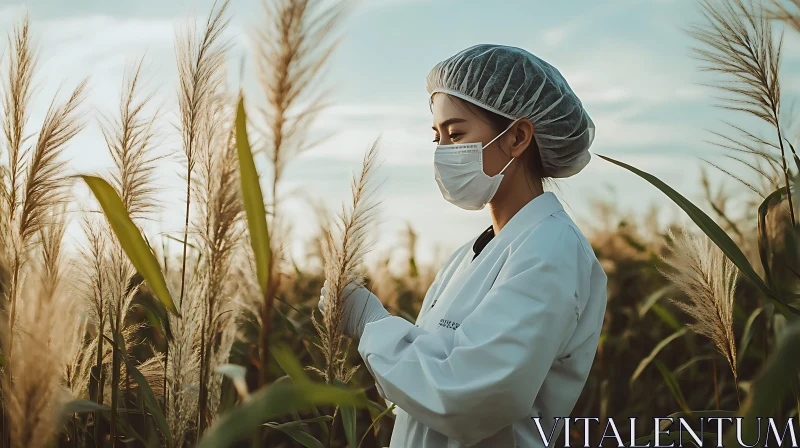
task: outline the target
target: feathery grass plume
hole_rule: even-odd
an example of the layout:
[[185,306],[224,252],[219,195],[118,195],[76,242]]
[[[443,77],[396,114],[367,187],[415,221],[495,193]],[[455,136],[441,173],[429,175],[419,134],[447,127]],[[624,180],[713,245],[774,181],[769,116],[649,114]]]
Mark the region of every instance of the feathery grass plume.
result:
[[280,246],[289,238],[283,230],[289,226],[279,218],[278,207],[279,201],[278,186],[287,161],[320,141],[309,141],[308,129],[324,106],[326,91],[320,91],[321,74],[341,38],[334,38],[333,33],[351,4],[349,0],[324,1],[318,0],[278,0],[263,2],[265,20],[258,28],[254,44],[257,63],[258,79],[266,100],[266,107],[260,109],[264,122],[264,128],[256,127],[263,140],[260,150],[265,152],[273,170],[271,207],[267,207],[267,214],[273,216],[269,224],[271,256],[269,278],[269,291],[265,294],[261,308],[260,329],[261,363],[260,385],[266,384],[269,358],[268,348],[273,298],[279,291],[281,264],[285,258]]
[[[186,164],[186,199],[184,228],[182,246],[180,293],[178,301],[178,308],[183,309],[182,303],[186,290],[186,268],[189,232],[190,228],[192,181],[199,150],[201,146],[209,108],[213,107],[214,98],[225,79],[220,76],[230,44],[220,39],[231,19],[224,17],[230,0],[224,0],[221,5],[215,0],[211,12],[199,37],[197,35],[194,22],[190,22],[186,29],[178,32],[175,41],[179,79],[178,100],[180,115],[180,128],[182,139],[182,147]],[[164,360],[166,376],[170,359],[170,344],[167,344]],[[170,391],[165,389],[165,412],[169,412],[170,407],[167,403]],[[168,384],[168,379],[164,377],[164,386]],[[170,318],[170,322],[177,319]],[[177,370],[184,369],[179,366]]]
[[[200,146],[208,108],[212,106],[213,97],[218,92],[220,83],[225,80],[219,77],[230,44],[221,41],[221,36],[231,20],[224,17],[230,0],[226,0],[217,8],[217,0],[198,40],[193,22],[176,37],[176,48],[179,79],[178,102],[180,111],[182,146],[186,162],[186,206],[183,244],[182,269],[185,275],[187,243],[190,222],[192,177],[197,160],[197,154]],[[181,283],[180,301],[184,297],[185,279]]]
[[210,116],[205,119],[204,139],[199,152],[197,194],[198,221],[195,226],[203,261],[199,267],[202,284],[202,319],[200,339],[200,368],[198,440],[216,413],[220,395],[221,377],[213,372],[220,361],[226,364],[232,343],[238,306],[233,300],[235,286],[231,275],[232,261],[243,229],[239,224],[244,211],[239,189],[236,147],[232,103],[221,96],[216,106],[207,110]]
[[[768,163],[774,163],[777,156],[771,153],[772,149],[778,150],[780,157],[780,171],[788,189],[790,175],[780,118],[781,94],[779,79],[779,69],[781,57],[782,35],[775,43],[771,22],[760,2],[752,0],[729,0],[715,4],[714,0],[700,0],[702,12],[708,22],[703,26],[694,26],[688,31],[689,35],[704,44],[706,48],[694,48],[698,58],[707,64],[701,69],[727,76],[728,80],[716,86],[729,94],[720,106],[726,109],[743,112],[758,118],[773,127],[777,134],[777,144],[758,137],[736,125],[728,124],[743,134],[744,140],[730,138],[717,134],[725,140],[719,146],[741,153],[752,155]],[[730,157],[761,173],[756,168],[736,155]],[[795,220],[793,203],[790,198],[789,205],[793,225]],[[795,160],[800,170],[800,162],[795,155]]]
[[659,268],[664,276],[670,280],[686,294],[688,301],[669,300],[697,321],[688,325],[691,330],[710,339],[727,360],[734,376],[734,381],[738,386],[738,378],[736,364],[736,344],[733,326],[734,297],[738,275],[738,269],[707,236],[692,236],[685,228],[677,239],[672,231],[668,230],[670,241],[669,247],[673,255],[671,259],[661,257],[673,270],[668,272]]
[[[78,300],[73,300],[69,306],[73,319],[67,333],[58,336],[65,339],[62,346],[65,350],[63,359],[65,363],[63,367],[63,375],[64,385],[69,392],[71,398],[83,399],[88,389],[89,381],[93,359],[92,341],[86,341],[88,321],[84,312],[85,306]],[[60,294],[73,297],[77,295],[76,284],[71,279],[76,278],[71,262],[68,266],[63,262],[62,245],[66,229],[66,207],[62,205],[51,212],[50,223],[40,231],[40,239],[42,243],[41,258],[41,268],[46,280],[42,286],[42,293],[47,297],[53,297],[60,293],[56,289],[61,289]]]
[[[136,271],[106,220],[102,226],[88,229],[89,250],[85,252],[85,259],[91,267],[92,278],[88,286],[88,298],[93,310],[95,335],[97,339],[91,346],[95,348],[95,370],[98,374],[97,400],[101,403],[105,400],[106,382],[109,388],[111,404],[110,432],[114,446],[118,444],[116,419],[118,414],[121,378],[127,379],[118,346],[112,343],[107,349],[103,335],[115,342],[120,334],[130,347],[135,326],[130,326],[126,320],[133,299],[141,284],[134,282]],[[153,154],[158,138],[156,123],[160,116],[158,109],[151,114],[148,110],[152,96],[140,94],[143,58],[136,63],[128,66],[123,76],[118,116],[104,118],[100,125],[109,152],[114,163],[109,182],[115,189],[122,200],[127,212],[133,219],[140,220],[146,218],[156,205],[153,183],[153,173],[157,159]],[[111,364],[110,381],[106,380],[104,364],[109,356]],[[99,432],[99,424],[94,429]]]
[[[94,220],[85,217],[82,226],[88,244],[80,250],[86,276],[81,277],[84,283],[83,293],[89,309],[89,328],[95,336],[94,342],[86,348],[94,355],[94,366],[92,370],[90,397],[100,404],[104,404],[104,385],[107,380],[106,371],[104,339],[108,309],[107,290],[107,282],[109,262],[106,252],[106,248],[108,244],[107,236],[98,220]],[[96,441],[101,437],[103,417],[101,411],[96,411],[93,417],[94,435]]]
[[64,337],[72,332],[77,318],[75,304],[61,283],[62,267],[59,235],[63,235],[63,216],[53,216],[52,229],[42,230],[46,234],[41,257],[43,266],[21,294],[24,300],[20,300],[17,327],[13,335],[6,326],[2,334],[2,346],[7,347],[12,337],[16,340],[17,351],[14,360],[13,383],[8,376],[3,376],[4,404],[10,423],[10,432],[12,447],[47,446],[59,429],[61,407],[71,397],[64,385],[65,368],[70,362],[69,355],[76,350],[74,338]]
[[[140,95],[142,60],[135,64],[129,65],[123,76],[118,116],[105,118],[101,125],[107,148],[114,162],[110,184],[116,189],[130,218],[143,219],[155,206],[154,189],[152,185],[153,172],[157,158],[152,156],[157,141],[156,121],[159,117],[158,111],[151,113],[147,110],[153,95]],[[136,271],[107,222],[104,221],[102,241],[99,235],[90,236],[90,242],[94,245],[106,246],[106,254],[98,253],[99,247],[93,247],[91,263],[95,266],[94,274],[96,278],[92,289],[95,303],[97,336],[97,369],[102,377],[104,368],[101,364],[107,358],[103,334],[113,341],[117,341],[117,335],[122,335],[127,345],[132,335],[125,318],[140,284],[133,282]],[[116,418],[119,405],[120,384],[121,378],[129,379],[123,373],[124,369],[119,349],[116,344],[111,344],[111,376],[109,386],[111,397],[111,414],[110,431],[113,444],[118,445]],[[97,398],[100,403],[104,399],[105,385],[99,382]],[[107,316],[109,326],[107,331],[105,325]]]
[[[200,299],[202,293],[200,282],[193,281],[188,283],[186,299],[177,305],[182,317],[178,319],[171,315],[169,316],[173,337],[168,343],[169,362],[162,367],[166,369],[166,410],[165,415],[172,435],[174,447],[181,448],[196,426],[198,413],[198,393],[195,389],[199,382],[200,375],[199,346],[198,341],[201,330],[203,310]],[[182,272],[173,271],[169,280],[172,285],[180,285]]]
[[795,31],[800,32],[800,0],[770,0],[771,8],[766,11],[766,14],[769,18],[782,21],[793,28]]
[[324,107],[326,91],[319,92],[321,74],[341,38],[333,38],[333,33],[352,3],[348,0],[329,2],[317,0],[279,0],[263,3],[266,19],[256,34],[256,52],[259,82],[266,98],[266,108],[260,109],[266,126],[259,131],[264,137],[264,149],[274,170],[272,187],[273,213],[277,207],[277,186],[288,160],[319,142],[309,143],[307,129]]
[[22,185],[26,154],[29,149],[25,146],[31,135],[25,135],[25,129],[28,119],[28,109],[32,95],[31,84],[37,61],[36,51],[31,47],[29,31],[29,18],[26,14],[9,35],[8,72],[3,91],[3,125],[8,161],[8,166],[4,176],[9,185],[4,185],[5,213],[6,228],[10,230],[18,209],[17,204],[21,196],[20,190]]
[[161,117],[160,110],[150,113],[146,110],[153,97],[152,93],[144,96],[140,93],[141,87],[141,75],[144,58],[135,64],[129,65],[124,73],[118,115],[112,118],[106,116],[100,126],[108,149],[113,159],[116,169],[111,178],[111,185],[122,194],[121,200],[132,219],[143,218],[155,210],[157,202],[153,182],[155,163],[159,158],[153,156],[153,149],[157,140],[156,121]]
[[[10,184],[7,188],[7,222],[3,227],[10,233],[4,239],[8,245],[11,275],[8,298],[9,302],[9,332],[14,333],[18,300],[25,277],[26,257],[37,241],[35,237],[47,224],[46,219],[51,209],[62,202],[68,189],[68,184],[60,157],[66,143],[84,127],[77,109],[83,100],[86,81],[81,82],[66,101],[58,104],[51,102],[36,141],[31,149],[27,144],[28,137],[24,135],[31,95],[30,87],[36,59],[29,37],[28,17],[26,15],[10,34],[9,68],[4,89],[3,123],[8,151],[10,172],[8,177]],[[5,353],[10,362],[13,358],[13,337]]]
[[322,351],[325,361],[325,370],[314,368],[328,383],[338,380],[347,383],[359,366],[348,370],[346,364],[346,353],[352,340],[344,336],[339,330],[339,324],[343,318],[344,308],[343,291],[350,281],[352,275],[358,282],[363,282],[363,277],[359,272],[363,258],[369,250],[368,229],[375,219],[377,203],[373,198],[374,192],[372,181],[376,167],[379,139],[377,138],[365,155],[360,175],[352,179],[351,189],[352,201],[349,207],[344,204],[336,222],[336,228],[327,230],[324,243],[324,270],[328,294],[322,326],[317,320],[312,311],[312,321],[321,341],[315,344]]

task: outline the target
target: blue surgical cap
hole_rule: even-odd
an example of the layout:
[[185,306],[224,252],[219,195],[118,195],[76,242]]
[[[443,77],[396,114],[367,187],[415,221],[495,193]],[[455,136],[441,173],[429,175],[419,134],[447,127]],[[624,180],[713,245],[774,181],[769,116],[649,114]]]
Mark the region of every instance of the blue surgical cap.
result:
[[582,104],[558,70],[543,60],[520,48],[490,44],[480,44],[468,48],[436,64],[427,75],[426,88],[431,96],[439,91],[462,99],[509,119],[526,117],[534,124],[534,138],[539,148],[545,175],[556,178],[569,177],[581,171],[588,163],[591,157],[589,150],[594,138],[595,126]]

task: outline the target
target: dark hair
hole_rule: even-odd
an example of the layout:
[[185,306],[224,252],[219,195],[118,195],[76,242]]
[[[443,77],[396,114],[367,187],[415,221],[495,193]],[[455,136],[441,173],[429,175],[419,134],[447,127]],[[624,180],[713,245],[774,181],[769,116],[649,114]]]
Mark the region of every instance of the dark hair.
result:
[[[490,125],[497,134],[505,130],[513,121],[513,120],[478,106],[468,101],[447,95],[453,100],[457,106],[463,109],[463,105],[467,106],[468,111]],[[550,178],[544,172],[539,149],[534,137],[525,152],[527,154],[528,168],[531,174],[535,177],[544,181]],[[433,97],[431,95],[430,103],[432,109]]]

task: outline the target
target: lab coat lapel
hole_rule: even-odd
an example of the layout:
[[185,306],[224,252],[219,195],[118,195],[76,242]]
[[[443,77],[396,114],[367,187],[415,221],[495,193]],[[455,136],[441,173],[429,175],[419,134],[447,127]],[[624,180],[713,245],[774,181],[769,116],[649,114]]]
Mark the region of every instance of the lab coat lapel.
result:
[[479,255],[474,260],[472,251],[466,251],[462,257],[454,261],[457,265],[450,276],[446,284],[441,287],[431,303],[421,314],[418,319],[418,323],[427,322],[432,317],[435,321],[451,307],[472,275],[480,274],[485,270],[482,265],[486,263],[494,264],[497,260],[497,255],[492,249],[499,244],[503,247],[508,245],[527,228],[534,225],[540,221],[563,208],[555,194],[551,192],[546,192],[533,199],[516,213],[492,240],[488,242]]

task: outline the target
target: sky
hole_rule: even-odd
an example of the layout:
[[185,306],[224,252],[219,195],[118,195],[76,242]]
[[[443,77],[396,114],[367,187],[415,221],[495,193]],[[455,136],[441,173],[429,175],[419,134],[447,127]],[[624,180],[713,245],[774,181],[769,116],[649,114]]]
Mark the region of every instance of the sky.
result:
[[[702,201],[699,177],[704,158],[731,168],[722,151],[709,142],[711,131],[724,131],[722,120],[737,118],[715,106],[717,92],[703,85],[713,80],[691,53],[695,42],[683,30],[703,21],[695,0],[574,0],[561,2],[533,0],[364,0],[340,27],[343,38],[331,60],[326,85],[331,87],[331,106],[315,122],[314,132],[335,134],[288,164],[281,191],[293,195],[286,201],[286,213],[291,216],[293,256],[301,259],[305,244],[316,229],[311,209],[303,198],[312,198],[337,211],[349,197],[349,182],[373,141],[380,135],[380,167],[378,171],[379,225],[373,232],[375,248],[371,256],[402,255],[404,229],[410,224],[418,235],[417,250],[421,263],[437,263],[492,223],[488,211],[464,211],[448,203],[441,196],[433,175],[433,134],[424,77],[435,64],[465,48],[482,42],[522,47],[556,67],[568,81],[597,126],[591,153],[613,157],[656,175],[698,204]],[[211,10],[212,0],[140,0],[133,2],[98,0],[0,0],[0,32],[6,35],[25,9],[32,18],[32,30],[40,55],[31,123],[39,123],[59,86],[62,95],[88,75],[87,128],[70,142],[66,153],[70,170],[79,173],[102,173],[112,164],[96,121],[100,114],[114,114],[126,65],[144,57],[146,86],[167,112],[160,152],[180,152],[180,140],[175,128],[177,79],[174,46],[176,28],[198,15],[201,21]],[[622,211],[643,212],[652,206],[659,207],[661,220],[684,219],[680,211],[652,186],[636,176],[595,156],[587,167],[576,176],[558,181],[554,190],[583,229],[593,225],[592,203],[596,198],[616,202]],[[229,72],[234,85],[243,78],[246,97],[260,95],[253,78],[251,35],[265,19],[260,0],[232,0],[227,35],[232,45]],[[179,164],[174,157],[159,168],[161,214],[154,227],[159,231],[178,236],[182,226]],[[800,74],[800,44],[790,30],[784,40],[783,88],[787,98],[796,93]],[[711,168],[711,181],[737,186]],[[89,193],[79,184],[73,196],[79,201]]]

